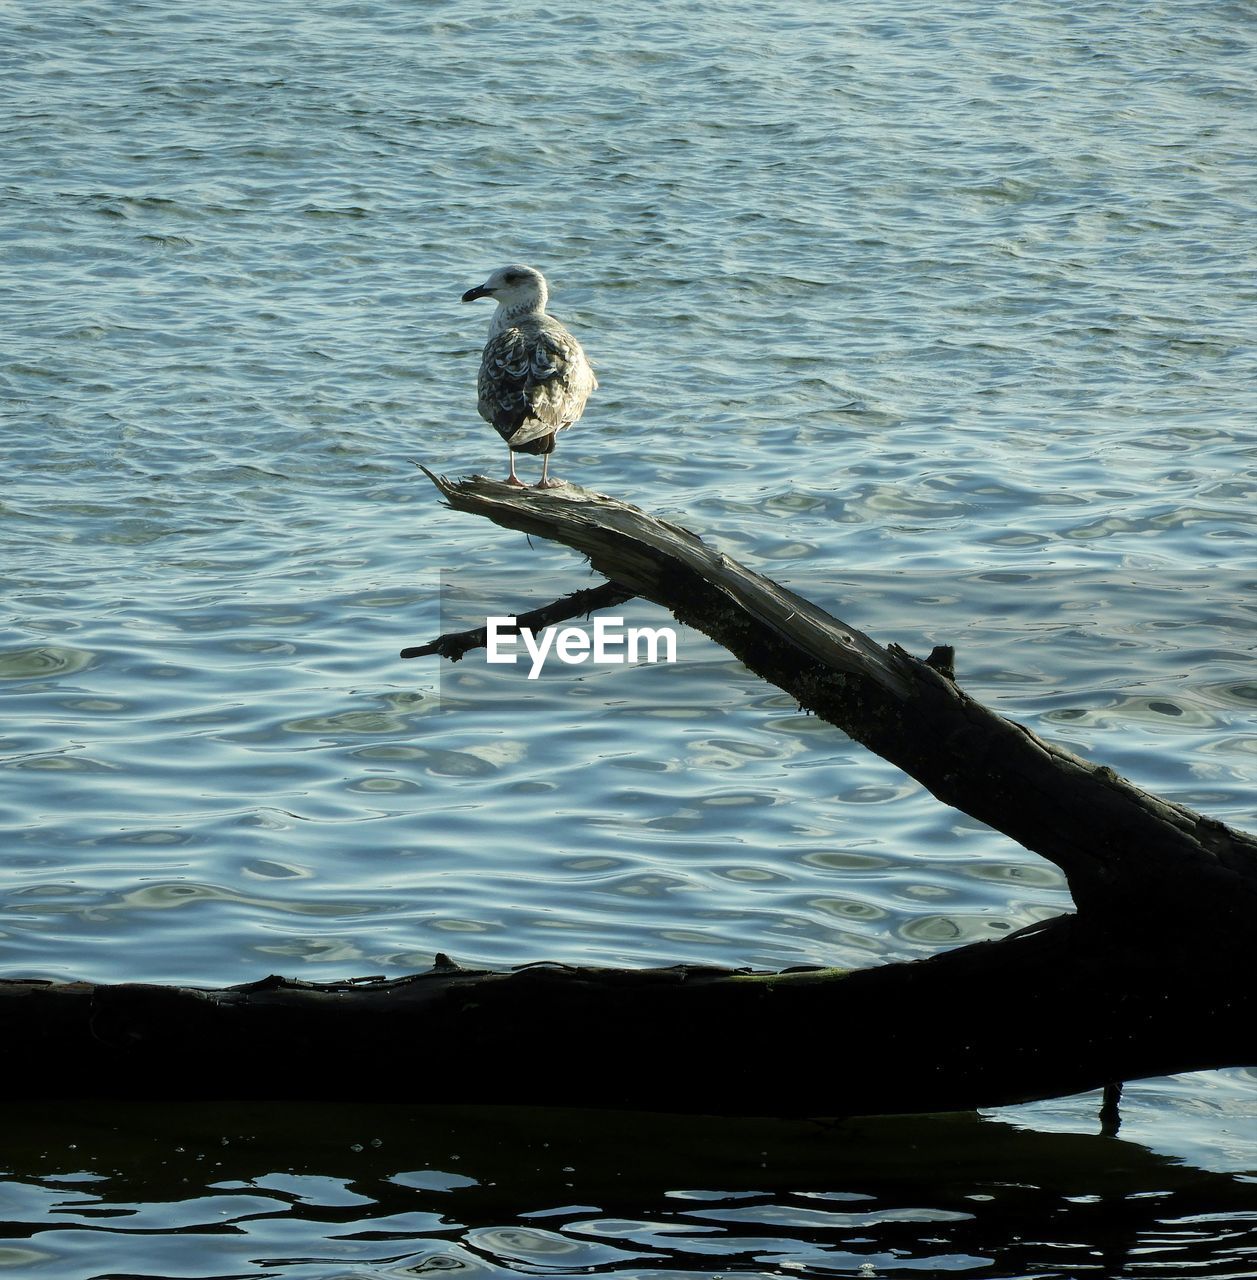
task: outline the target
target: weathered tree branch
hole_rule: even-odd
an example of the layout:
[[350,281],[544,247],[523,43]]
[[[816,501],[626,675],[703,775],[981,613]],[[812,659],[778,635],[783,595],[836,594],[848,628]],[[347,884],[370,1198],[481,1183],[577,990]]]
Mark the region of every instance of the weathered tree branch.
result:
[[1079,910],[1001,939],[869,970],[757,974],[691,967],[631,971],[534,965],[513,973],[462,970],[441,957],[428,975],[319,986],[276,979],[223,990],[0,981],[0,1054],[14,1089],[37,1096],[351,1097],[603,1107],[753,1115],[847,1115],[996,1106],[1178,1071],[1257,1063],[1257,988],[1251,979],[1257,922],[1257,839],[1148,793],[982,707],[954,683],[945,649],[920,662],[894,645],[885,648],[801,597],[717,552],[693,533],[616,500],[572,487],[523,490],[480,478],[456,483],[428,474],[453,507],[577,548],[621,591],[646,596],[726,647],[754,671],[922,782],[940,799],[980,818],[1063,868]]
[[982,706],[934,667],[894,645],[885,648],[805,599],[713,549],[693,533],[612,498],[578,488],[520,489],[479,477],[456,484],[425,470],[453,508],[489,518],[502,526],[559,541],[585,554],[596,571],[662,606],[734,653],[751,669],[922,783],[939,799],[1002,831],[1063,869],[1079,912],[1101,911],[1111,927],[1142,930],[1171,920],[1179,928],[1227,919],[1237,926],[1257,922],[1257,838],[1140,789],[1107,767],[1090,763]]
[[1257,1061],[1257,1006],[1248,974],[1202,947],[1188,964],[1182,951],[1155,944],[1140,952],[1071,916],[1063,916],[1000,940],[964,947],[922,960],[856,971],[822,970],[761,974],[687,966],[639,971],[535,965],[509,973],[460,969],[447,964],[401,980],[317,985],[274,979],[219,991],[132,984],[109,986],[0,982],[0,1029],[11,1091],[25,1097],[292,1098],[513,1104],[749,1115],[883,1114],[990,1107],[1082,1091],[1137,1077]]

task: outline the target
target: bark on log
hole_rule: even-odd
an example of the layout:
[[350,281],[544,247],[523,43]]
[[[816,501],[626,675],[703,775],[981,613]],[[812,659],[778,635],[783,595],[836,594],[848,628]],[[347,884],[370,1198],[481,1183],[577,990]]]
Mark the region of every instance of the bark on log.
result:
[[1059,749],[975,702],[941,671],[946,654],[925,662],[874,641],[793,593],[717,552],[691,532],[609,498],[572,487],[523,490],[480,478],[456,484],[429,474],[453,507],[575,547],[621,591],[650,598],[726,647],[752,669],[922,782],[940,799],[981,819],[1057,864],[1067,875],[1078,913],[922,960],[851,972],[830,970],[759,974],[690,967],[636,971],[534,966],[510,973],[462,970],[441,958],[432,972],[402,979],[320,985],[276,980],[213,991],[134,985],[0,983],[0,1031],[11,1078],[19,1091],[44,1096],[372,1098],[604,1107],[742,1115],[844,1115],[965,1109],[1077,1092],[1128,1079],[1211,1067],[1257,1064],[1253,940],[1257,935],[1257,839],[1142,791],[1107,769]]

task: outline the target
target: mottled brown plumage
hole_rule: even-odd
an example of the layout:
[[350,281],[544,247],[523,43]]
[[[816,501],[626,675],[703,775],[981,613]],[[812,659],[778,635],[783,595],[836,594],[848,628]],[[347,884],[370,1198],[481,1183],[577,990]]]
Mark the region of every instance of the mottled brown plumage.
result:
[[510,449],[509,483],[520,484],[514,472],[514,453],[519,452],[543,456],[542,488],[559,482],[548,477],[549,454],[554,451],[556,435],[579,419],[597,382],[581,344],[556,320],[544,313],[548,292],[543,275],[531,268],[511,265],[494,273],[484,284],[463,294],[463,301],[492,296],[499,304],[493,318],[478,377],[478,408],[481,416],[495,427]]

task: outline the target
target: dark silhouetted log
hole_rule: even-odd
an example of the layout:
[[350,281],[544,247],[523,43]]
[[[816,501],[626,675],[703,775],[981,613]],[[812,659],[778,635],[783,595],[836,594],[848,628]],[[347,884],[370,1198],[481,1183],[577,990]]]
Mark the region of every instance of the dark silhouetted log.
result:
[[1257,1060],[1257,1012],[1247,969],[1179,952],[1168,966],[1160,946],[1143,955],[1066,915],[997,942],[976,944],[923,960],[855,971],[814,970],[769,975],[690,967],[632,971],[537,965],[508,973],[441,968],[395,981],[315,985],[276,979],[218,991],[143,985],[0,983],[0,1020],[12,1093],[24,1096],[291,1098],[545,1105],[751,1115],[883,1114],[995,1106],[1100,1087],[1111,1081]]
[[462,970],[441,956],[430,974],[316,986],[277,979],[221,990],[0,982],[0,1026],[12,1088],[32,1096],[299,1097],[576,1106],[741,1115],[851,1115],[996,1106],[1174,1072],[1257,1063],[1252,941],[1257,935],[1257,841],[1060,749],[966,696],[951,676],[952,654],[940,647],[926,661],[877,643],[801,597],[717,552],[692,533],[616,500],[576,488],[520,489],[480,478],[453,483],[429,474],[453,507],[577,548],[609,579],[608,598],[642,595],[718,641],[754,671],[916,778],[943,801],[976,816],[1062,868],[1078,910],[1011,935],[920,960],[855,971],[822,970],[761,974],[702,968],[618,970],[539,965],[508,973]]

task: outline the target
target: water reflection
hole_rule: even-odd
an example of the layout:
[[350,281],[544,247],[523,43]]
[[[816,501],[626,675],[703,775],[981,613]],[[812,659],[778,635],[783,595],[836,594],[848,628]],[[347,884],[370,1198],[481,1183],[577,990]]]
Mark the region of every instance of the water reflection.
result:
[[9,1193],[0,1266],[42,1268],[64,1280],[112,1275],[333,1277],[402,1276],[449,1270],[469,1274],[792,1274],[860,1277],[971,1271],[996,1278],[1190,1274],[1217,1278],[1250,1274],[1257,1261],[1257,1185],[1251,1177],[1198,1170],[1119,1139],[1035,1132],[971,1115],[799,1123],[504,1109],[267,1106],[123,1107],[10,1108],[3,1116]]

